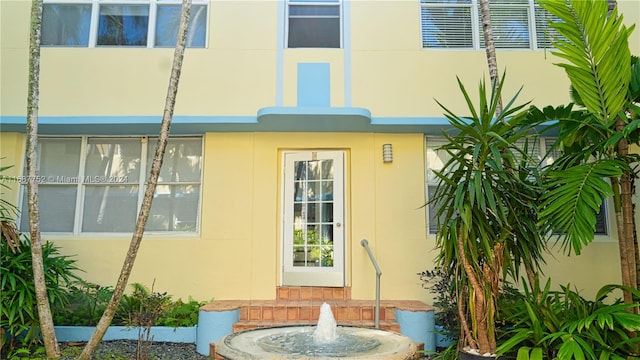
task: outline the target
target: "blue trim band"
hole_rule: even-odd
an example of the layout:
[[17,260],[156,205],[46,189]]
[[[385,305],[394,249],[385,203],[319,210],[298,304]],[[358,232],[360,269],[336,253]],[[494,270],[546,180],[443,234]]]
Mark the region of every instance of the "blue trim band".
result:
[[[446,119],[437,117],[372,117],[370,111],[363,108],[309,107],[305,108],[293,107],[266,107],[259,110],[256,116],[173,116],[171,133],[178,135],[196,135],[211,132],[309,132],[420,133],[435,135],[441,135],[441,129],[449,127]],[[134,135],[154,135],[159,132],[161,116],[39,116],[39,134],[46,135],[76,135],[80,134],[111,135],[129,134]],[[0,116],[0,132],[26,132],[26,116]]]

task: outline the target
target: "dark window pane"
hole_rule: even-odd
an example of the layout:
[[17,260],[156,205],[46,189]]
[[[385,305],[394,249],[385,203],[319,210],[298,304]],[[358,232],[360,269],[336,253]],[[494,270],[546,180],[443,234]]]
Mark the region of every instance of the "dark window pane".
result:
[[340,48],[340,18],[289,18],[288,48]]
[[596,226],[595,234],[600,235],[606,235],[608,234],[607,227],[606,204],[605,206],[606,201],[604,201],[601,205],[599,213],[596,216]]
[[91,5],[87,4],[76,5],[70,4],[45,4],[43,8],[42,29],[42,34],[41,45],[46,46],[88,46],[89,33],[91,16]]
[[98,36],[97,45],[146,46],[147,42],[147,37],[149,17],[149,7],[145,5],[105,5],[100,7],[100,11],[98,29]]
[[338,6],[307,5],[291,5],[289,8],[289,13],[290,17],[339,17],[339,12],[340,10]]

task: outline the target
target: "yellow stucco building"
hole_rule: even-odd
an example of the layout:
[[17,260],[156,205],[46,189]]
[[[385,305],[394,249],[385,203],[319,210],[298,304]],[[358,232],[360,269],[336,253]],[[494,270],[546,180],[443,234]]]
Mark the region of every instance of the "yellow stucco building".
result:
[[[432,301],[432,295],[422,288],[417,273],[434,267],[434,236],[426,204],[430,182],[429,151],[437,144],[446,121],[434,98],[462,115],[467,109],[456,84],[456,75],[472,89],[487,74],[486,55],[480,44],[475,0],[459,7],[436,1],[320,0],[316,2],[261,0],[194,0],[189,46],[186,51],[172,128],[172,136],[150,221],[131,279],[179,297],[201,299],[271,299],[278,285],[349,286],[353,299],[372,299],[375,295],[375,274],[360,240],[367,239],[382,270],[381,298]],[[161,119],[173,53],[177,0],[134,0],[114,3],[106,0],[68,2],[45,0],[40,85],[40,194],[43,238],[61,246],[65,254],[74,254],[86,280],[113,286],[127,250]],[[546,48],[543,22],[534,20],[539,9],[533,1],[523,0],[496,26],[512,36],[500,40],[497,56],[500,68],[507,71],[506,96],[524,86],[519,102],[531,101],[537,105],[557,105],[569,102],[568,79]],[[2,175],[22,176],[24,163],[30,1],[0,0],[1,51],[0,152],[2,166],[15,165]],[[613,219],[609,217],[601,232],[579,257],[549,256],[545,270],[557,285],[570,283],[590,296],[604,283],[620,283],[618,251]],[[640,18],[640,4],[634,0],[617,0],[628,25]],[[1,196],[15,204],[24,204],[21,184],[13,183]],[[640,37],[637,30],[631,37],[632,54],[640,54]],[[390,144],[391,158],[383,158],[384,144]],[[20,218],[21,229],[26,229],[26,219]]]

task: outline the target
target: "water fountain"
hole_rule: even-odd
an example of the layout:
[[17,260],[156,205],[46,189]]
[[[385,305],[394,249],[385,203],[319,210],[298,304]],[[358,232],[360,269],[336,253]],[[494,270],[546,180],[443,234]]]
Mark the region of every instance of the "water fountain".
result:
[[325,303],[321,306],[319,319],[317,325],[301,325],[270,327],[243,331],[223,337],[216,346],[217,354],[222,359],[234,360],[317,359],[365,359],[369,360],[386,359],[396,359],[400,360],[413,359],[417,351],[415,343],[408,337],[398,333],[375,329],[345,326],[337,326],[329,304]]

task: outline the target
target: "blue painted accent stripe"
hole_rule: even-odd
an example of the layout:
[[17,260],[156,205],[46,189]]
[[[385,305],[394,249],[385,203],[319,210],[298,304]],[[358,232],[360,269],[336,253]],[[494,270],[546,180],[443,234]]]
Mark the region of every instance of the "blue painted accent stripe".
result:
[[372,125],[397,125],[401,123],[405,125],[438,125],[449,126],[448,118],[440,117],[377,117],[372,119]]
[[[181,343],[195,343],[197,336],[198,326],[173,328],[175,327],[153,326],[150,331],[154,341],[172,342]],[[54,328],[58,341],[69,342],[74,342],[81,341],[85,342],[89,340],[95,330],[95,326],[55,326]],[[139,335],[138,327],[116,326],[109,326],[102,340],[137,340]]]
[[300,107],[330,107],[330,63],[298,63],[297,72],[297,105]]
[[[162,116],[39,116],[38,121],[39,124],[69,124],[73,125],[82,124],[93,124],[97,125],[106,124],[161,124]],[[175,116],[171,119],[173,124],[186,123],[210,123],[223,124],[227,123],[232,124],[244,124],[257,123],[257,118],[254,116]],[[0,126],[12,124],[17,124],[26,125],[26,116],[0,116]]]
[[[373,117],[368,109],[349,107],[266,107],[258,110],[257,116],[175,116],[172,122],[171,135],[200,135],[211,132],[348,132],[371,133],[419,133],[440,136],[443,130],[453,130],[445,117]],[[153,136],[159,133],[161,120],[161,116],[39,116],[39,131],[40,135],[144,135]],[[9,132],[26,133],[26,116],[0,116],[0,132]]]
[[283,68],[285,40],[285,34],[286,20],[285,15],[286,11],[285,6],[286,1],[282,0],[278,2],[278,6],[276,50],[276,99],[275,106],[283,106],[283,80],[284,72]]
[[258,110],[258,118],[268,115],[333,115],[337,116],[344,115],[362,116],[371,119],[371,114],[369,110],[362,108],[353,108],[331,107],[305,107],[307,108],[299,107],[266,107]]
[[342,38],[343,44],[344,78],[344,105],[348,107],[352,106],[352,98],[351,94],[352,90],[352,86],[351,47],[351,19],[350,12],[351,14],[350,0],[344,0],[342,4],[343,12],[342,20],[343,22],[343,31]]

